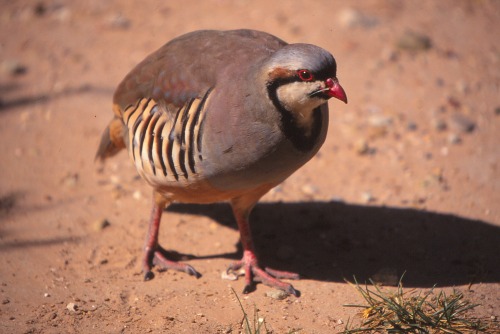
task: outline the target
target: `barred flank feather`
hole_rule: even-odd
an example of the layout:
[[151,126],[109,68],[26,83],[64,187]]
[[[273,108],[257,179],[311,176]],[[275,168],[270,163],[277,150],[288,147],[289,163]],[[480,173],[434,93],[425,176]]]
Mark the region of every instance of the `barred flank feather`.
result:
[[157,176],[161,178],[178,181],[181,177],[185,180],[197,173],[196,164],[202,160],[201,143],[206,103],[213,89],[208,89],[201,98],[192,98],[170,115],[160,108],[156,101],[150,98],[139,99],[134,105],[130,105],[112,119],[102,136],[95,159],[101,161],[116,154],[123,148],[127,147],[131,158],[134,162],[139,173],[143,176]]

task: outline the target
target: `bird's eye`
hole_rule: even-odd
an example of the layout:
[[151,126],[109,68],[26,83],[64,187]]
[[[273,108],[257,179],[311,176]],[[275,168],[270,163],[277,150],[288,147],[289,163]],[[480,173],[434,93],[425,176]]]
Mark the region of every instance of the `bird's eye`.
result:
[[297,71],[299,78],[303,81],[311,81],[315,78],[314,77],[310,71],[303,69]]

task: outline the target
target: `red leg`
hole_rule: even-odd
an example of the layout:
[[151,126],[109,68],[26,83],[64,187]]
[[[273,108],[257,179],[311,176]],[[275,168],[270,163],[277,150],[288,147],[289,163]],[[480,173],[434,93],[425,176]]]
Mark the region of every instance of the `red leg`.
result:
[[197,278],[201,276],[192,266],[167,259],[162,252],[162,248],[158,243],[158,236],[162,213],[165,206],[168,203],[162,196],[155,192],[153,198],[153,204],[146,241],[144,250],[143,265],[144,279],[147,280],[153,279],[154,275],[152,271],[153,264],[156,265],[162,269],[170,269],[188,273],[190,275],[196,276]]
[[249,215],[253,207],[254,203],[249,206],[242,205],[241,201],[234,200],[232,203],[233,212],[239,228],[241,240],[244,251],[242,260],[235,262],[229,266],[228,271],[236,271],[242,268],[245,270],[245,287],[243,293],[249,293],[255,289],[254,281],[257,281],[269,286],[282,290],[297,297],[300,297],[300,291],[296,290],[292,285],[281,281],[280,278],[291,279],[299,279],[299,274],[281,271],[268,268],[261,269],[258,263],[254,247],[249,224]]

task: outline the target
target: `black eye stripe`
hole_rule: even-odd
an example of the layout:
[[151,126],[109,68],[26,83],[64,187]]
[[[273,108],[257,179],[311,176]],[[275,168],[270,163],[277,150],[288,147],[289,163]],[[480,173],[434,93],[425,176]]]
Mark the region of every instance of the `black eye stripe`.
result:
[[291,112],[284,107],[279,100],[277,90],[282,86],[299,80],[296,75],[295,77],[281,78],[267,83],[267,90],[269,98],[281,116],[281,120],[280,125],[286,137],[290,139],[295,148],[300,151],[305,152],[312,150],[317,141],[321,131],[323,119],[320,109],[320,107],[316,108],[313,115],[314,118],[312,126],[312,130],[310,134],[306,135],[303,130],[299,128],[291,114]]

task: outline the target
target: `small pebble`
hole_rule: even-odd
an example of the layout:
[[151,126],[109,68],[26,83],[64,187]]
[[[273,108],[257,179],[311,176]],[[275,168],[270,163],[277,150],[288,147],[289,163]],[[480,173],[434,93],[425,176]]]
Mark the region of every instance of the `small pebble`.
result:
[[120,186],[115,186],[111,191],[111,197],[114,199],[118,199],[122,197],[126,194],[126,191]]
[[445,83],[446,83],[444,79],[440,78],[436,78],[436,85],[439,87],[444,87]]
[[369,124],[376,127],[386,127],[392,125],[393,121],[392,117],[384,115],[376,114],[375,115],[371,115],[368,119]]
[[333,196],[329,199],[333,202],[341,203],[345,203],[345,200],[341,197],[337,196]]
[[381,60],[385,62],[394,62],[398,60],[399,54],[399,53],[392,48],[387,48],[387,47],[383,49],[380,55]]
[[49,293],[44,293],[44,297],[47,298],[51,296]]
[[500,116],[500,106],[499,106],[495,108],[494,112],[496,116]]
[[412,31],[405,31],[399,38],[396,43],[396,47],[403,50],[415,52],[422,51],[426,51],[432,47],[432,42],[430,38],[426,35]]
[[384,115],[379,114],[375,114],[368,117],[368,121],[369,127],[367,133],[368,137],[372,139],[385,137],[388,134],[393,122],[392,117]]
[[142,193],[138,190],[137,190],[133,192],[132,197],[136,200],[141,200],[143,196],[142,197]]
[[221,274],[221,278],[224,280],[236,281],[238,279],[239,273],[231,272],[227,272],[225,269]]
[[427,198],[423,197],[416,197],[411,200],[411,202],[412,204],[417,206],[425,204],[427,202]]
[[114,14],[108,18],[108,22],[109,26],[113,28],[124,29],[128,29],[131,25],[131,21],[127,18],[125,17],[121,14]]
[[61,22],[67,22],[71,19],[72,15],[71,9],[67,7],[61,7],[54,13],[54,17]]
[[287,292],[280,290],[275,289],[267,292],[266,291],[266,296],[277,300],[282,300],[286,299],[289,295]]
[[64,186],[69,187],[74,187],[77,185],[79,177],[78,173],[69,173],[61,179],[61,182]]
[[338,18],[340,25],[346,28],[352,28],[357,27],[366,28],[370,28],[374,27],[379,23],[377,18],[372,16],[367,15],[359,11],[352,8],[346,8],[339,13]]
[[120,185],[122,181],[121,180],[120,176],[116,175],[111,175],[110,178],[110,182],[115,185]]
[[451,118],[450,126],[456,130],[462,133],[468,133],[473,132],[476,126],[475,122],[468,117],[462,114],[453,114]]
[[92,224],[94,230],[98,232],[103,230],[111,225],[109,221],[105,218],[97,220]]
[[447,139],[450,144],[459,144],[463,141],[462,140],[459,135],[455,133],[450,133],[452,134],[449,134]]
[[445,146],[440,149],[440,154],[443,156],[447,156],[449,153],[449,148]]
[[470,90],[469,85],[463,80],[459,80],[455,85],[456,90],[461,94],[465,94],[469,92]]
[[434,118],[431,120],[431,124],[434,129],[438,131],[445,131],[447,128],[448,127],[446,122],[443,120],[438,118]]
[[375,197],[371,194],[371,192],[366,191],[361,194],[361,198],[364,203],[370,203],[375,201]]
[[454,109],[460,109],[462,105],[462,104],[458,98],[452,96],[448,96],[446,101],[447,105],[448,105]]
[[301,191],[304,192],[302,193],[308,196],[313,196],[318,193],[318,188],[313,185],[309,184],[306,184],[301,187]]
[[70,302],[72,303],[68,303],[66,307],[69,311],[74,312],[78,311],[78,306],[74,303]]
[[386,137],[389,132],[389,127],[383,126],[372,126],[367,129],[366,134],[370,139],[375,139],[382,138]]
[[10,60],[3,60],[0,66],[2,72],[8,75],[16,76],[19,75],[25,74],[27,71],[27,67],[21,63],[19,61],[10,59]]
[[7,298],[6,298],[2,300],[2,304],[5,304],[3,305],[10,303],[10,300]]
[[406,126],[406,129],[409,131],[416,131],[418,129],[418,125],[414,122],[413,121],[409,121]]
[[357,154],[361,155],[365,155],[370,153],[370,151],[371,151],[367,141],[365,139],[361,139],[357,141],[356,141],[354,145],[354,150]]
[[33,13],[37,16],[42,16],[47,13],[47,6],[42,2],[38,2],[33,8]]
[[431,172],[431,177],[435,180],[439,182],[443,182],[444,180],[444,172],[443,168],[437,167],[435,168],[433,168]]

